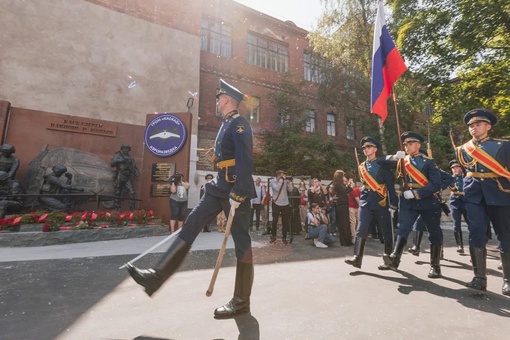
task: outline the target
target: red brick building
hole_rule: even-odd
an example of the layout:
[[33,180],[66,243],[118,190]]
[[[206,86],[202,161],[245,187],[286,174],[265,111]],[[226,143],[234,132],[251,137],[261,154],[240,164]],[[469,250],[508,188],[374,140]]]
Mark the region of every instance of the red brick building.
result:
[[[206,149],[213,145],[217,130],[221,124],[221,117],[216,114],[215,105],[215,93],[218,89],[218,80],[222,78],[240,89],[248,96],[240,110],[250,119],[255,135],[255,152],[259,152],[263,149],[262,131],[278,128],[277,119],[278,113],[268,96],[270,92],[278,90],[282,73],[288,73],[293,81],[297,83],[304,81],[301,90],[307,100],[310,117],[307,131],[328,135],[335,140],[335,144],[340,148],[352,146],[354,142],[353,125],[346,124],[343,114],[321,103],[317,96],[318,81],[326,70],[324,62],[312,55],[312,48],[307,39],[308,31],[300,28],[290,21],[282,21],[230,0],[203,0],[201,27],[201,40],[198,139],[198,149]],[[211,167],[206,158],[200,157],[196,168],[204,170]]]

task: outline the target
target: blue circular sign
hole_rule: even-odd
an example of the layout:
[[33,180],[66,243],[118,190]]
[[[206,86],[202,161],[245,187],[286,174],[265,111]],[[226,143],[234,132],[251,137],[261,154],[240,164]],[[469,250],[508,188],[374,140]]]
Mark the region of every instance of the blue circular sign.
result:
[[187,131],[183,122],[176,116],[172,114],[168,114],[164,114],[158,115],[147,125],[144,138],[146,147],[148,148],[151,153],[159,157],[169,157],[177,153],[185,144],[187,135]]

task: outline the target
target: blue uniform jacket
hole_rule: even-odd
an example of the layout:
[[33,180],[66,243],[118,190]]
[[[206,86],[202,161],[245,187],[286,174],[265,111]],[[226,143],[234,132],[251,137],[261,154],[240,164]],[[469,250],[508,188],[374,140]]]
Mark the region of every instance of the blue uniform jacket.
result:
[[[498,182],[503,190],[510,190],[510,186],[509,179],[504,177],[490,178],[485,179],[466,176],[463,181],[464,195],[464,203],[480,204],[484,198],[487,205],[500,206],[510,206],[510,193],[502,191],[498,186]],[[510,141],[498,139],[489,138],[477,144],[479,147],[494,158],[497,162],[507,169],[510,169]],[[491,174],[491,170],[477,162],[473,162],[473,160],[464,149],[465,145],[457,148],[457,160],[465,167],[468,172],[484,173]],[[459,150],[464,161],[459,158]]]
[[382,198],[378,193],[370,189],[366,182],[360,193],[360,199],[359,203],[360,207],[367,207],[372,210],[388,208],[388,202],[391,208],[397,209],[398,203],[398,199],[395,190],[395,185],[394,176],[390,169],[379,164],[378,162],[384,160],[384,156],[371,162],[367,161],[363,162],[360,166],[364,166],[373,178],[380,184],[384,184],[387,189],[387,197],[389,199],[383,207],[379,203]]
[[[440,170],[437,168],[435,160],[421,154],[417,154],[409,158],[411,162],[428,180],[428,184],[426,186],[419,188],[403,188],[403,191],[408,190],[412,190],[415,196],[415,199],[405,199],[403,195],[400,198],[400,209],[426,210],[439,208],[439,201],[435,194],[440,191],[444,184]],[[395,168],[397,167],[398,161],[388,159],[391,156],[388,156],[379,163],[384,164],[390,164]],[[406,173],[407,183],[411,185],[417,183]]]
[[454,182],[449,187],[451,191],[451,194],[449,199],[449,203],[451,207],[460,208],[464,205],[463,186],[463,180],[464,176],[460,175],[458,176],[453,176],[454,180]]
[[218,169],[218,175],[216,180],[206,184],[206,192],[216,197],[223,198],[231,198],[239,202],[256,197],[255,187],[252,176],[253,166],[253,135],[251,127],[248,121],[236,111],[227,115],[219,131],[215,141],[214,150],[217,162],[234,159],[236,165]]

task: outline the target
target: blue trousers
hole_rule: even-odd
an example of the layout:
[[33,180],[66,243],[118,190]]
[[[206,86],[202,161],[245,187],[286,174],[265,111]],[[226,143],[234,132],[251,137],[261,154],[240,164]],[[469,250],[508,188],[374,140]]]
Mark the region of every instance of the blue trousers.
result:
[[489,221],[491,222],[498,239],[499,250],[505,253],[510,252],[510,207],[506,206],[494,206],[482,204],[474,204],[465,202],[465,206],[467,211],[467,215],[469,234],[469,246],[477,248],[485,248],[487,240],[487,236],[486,232]]
[[397,233],[398,236],[407,239],[413,228],[413,226],[420,215],[429,233],[429,240],[431,245],[443,245],[443,234],[440,225],[441,210],[439,206],[438,208],[422,210],[408,209],[400,209],[399,214],[399,227]]
[[388,209],[379,209],[373,210],[366,207],[360,207],[358,212],[359,216],[356,234],[357,238],[358,237],[366,238],[372,219],[374,217],[382,231],[383,235],[384,242],[387,244],[393,244],[393,231],[391,221],[391,217],[390,213]]
[[[229,199],[219,198],[211,195],[206,192],[196,207],[191,211],[183,225],[180,233],[178,237],[189,244],[192,244],[203,228],[223,210],[226,216],[229,216],[230,208]],[[231,235],[234,241],[236,257],[239,261],[253,263],[253,258],[251,244],[251,238],[249,232],[251,225],[251,211],[250,200],[244,200],[236,210],[234,218],[232,222]]]

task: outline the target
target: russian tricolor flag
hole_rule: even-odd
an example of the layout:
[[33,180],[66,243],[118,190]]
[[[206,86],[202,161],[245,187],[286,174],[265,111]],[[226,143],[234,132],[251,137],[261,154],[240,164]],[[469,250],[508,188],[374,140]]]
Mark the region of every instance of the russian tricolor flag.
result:
[[383,1],[379,1],[379,6],[375,25],[373,45],[372,75],[371,94],[371,112],[380,116],[383,124],[387,116],[387,100],[389,97],[393,86],[396,81],[407,69],[402,57],[396,47],[387,29],[385,22]]

